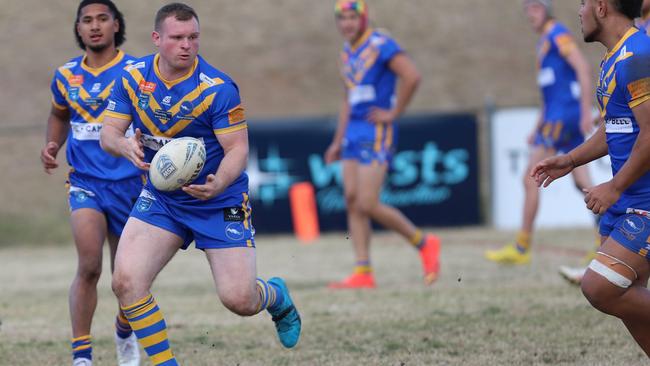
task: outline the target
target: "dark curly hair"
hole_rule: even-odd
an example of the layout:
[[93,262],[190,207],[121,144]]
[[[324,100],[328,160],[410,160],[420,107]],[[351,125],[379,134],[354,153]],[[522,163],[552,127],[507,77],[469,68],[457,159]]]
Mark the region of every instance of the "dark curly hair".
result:
[[86,46],[83,42],[81,37],[77,31],[77,25],[80,20],[81,11],[85,6],[93,4],[102,4],[107,6],[115,19],[119,22],[119,30],[114,34],[115,45],[118,47],[124,43],[126,39],[125,34],[125,22],[122,13],[118,9],[116,5],[110,0],[82,0],[77,8],[77,12],[75,24],[73,30],[78,45],[82,50],[86,50]]

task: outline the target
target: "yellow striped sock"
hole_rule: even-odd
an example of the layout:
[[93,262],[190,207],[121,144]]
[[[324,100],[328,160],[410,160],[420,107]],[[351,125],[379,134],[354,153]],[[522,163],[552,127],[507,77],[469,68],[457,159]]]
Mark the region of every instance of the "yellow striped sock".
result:
[[124,314],[128,320],[140,343],[154,365],[171,366],[179,366],[171,350],[167,334],[166,324],[163,316],[153,296],[151,294],[146,297],[131,305],[121,308]]
[[423,230],[417,229],[413,236],[409,239],[409,242],[414,246],[418,248],[422,247],[424,236],[424,235],[422,231]]
[[516,237],[516,244],[521,250],[526,251],[530,248],[530,233],[523,231],[519,231]]
[[71,341],[73,359],[81,358],[85,358],[91,360],[92,360],[92,344],[90,335],[79,336],[81,337],[72,338]]

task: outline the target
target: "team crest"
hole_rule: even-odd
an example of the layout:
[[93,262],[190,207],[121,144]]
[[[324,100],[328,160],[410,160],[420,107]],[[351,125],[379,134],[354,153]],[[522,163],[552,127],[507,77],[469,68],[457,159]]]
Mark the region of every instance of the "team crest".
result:
[[243,239],[244,239],[245,234],[245,230],[243,224],[240,222],[232,222],[226,226],[225,230],[225,234],[228,239],[235,241],[239,241]]
[[141,110],[145,110],[149,107],[150,95],[148,94],[143,93],[139,95],[138,106]]
[[85,191],[77,190],[79,191],[75,191],[71,192],[71,194],[75,199],[77,203],[82,203],[88,200],[88,196]]
[[152,199],[151,199],[147,197],[140,197],[137,202],[136,207],[136,209],[140,212],[144,212],[148,211],[151,207],[153,203]]
[[182,116],[185,116],[191,114],[194,108],[192,103],[190,101],[186,101],[182,103],[180,107],[180,112]]
[[79,98],[79,87],[71,87],[69,88],[68,89],[68,95],[71,101],[77,101]]

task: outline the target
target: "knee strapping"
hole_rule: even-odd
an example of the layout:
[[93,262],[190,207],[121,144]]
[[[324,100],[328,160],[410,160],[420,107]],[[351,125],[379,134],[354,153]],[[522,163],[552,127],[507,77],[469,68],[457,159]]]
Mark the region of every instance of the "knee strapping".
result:
[[[592,260],[588,268],[597,273],[618,287],[625,289],[629,288],[633,281],[639,277],[637,273],[630,265],[613,256],[600,251],[596,253],[612,260],[612,262],[606,264],[596,259]],[[630,279],[611,268],[616,265],[622,265],[629,269],[634,275],[634,279]]]

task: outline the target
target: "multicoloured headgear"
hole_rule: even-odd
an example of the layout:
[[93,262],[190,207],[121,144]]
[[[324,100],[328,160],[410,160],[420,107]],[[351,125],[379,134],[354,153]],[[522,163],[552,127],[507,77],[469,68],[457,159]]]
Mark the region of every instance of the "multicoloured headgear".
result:
[[360,16],[362,20],[361,31],[365,30],[368,24],[368,8],[366,2],[363,0],[337,0],[335,6],[335,15],[338,16],[345,10],[352,10],[356,12]]

